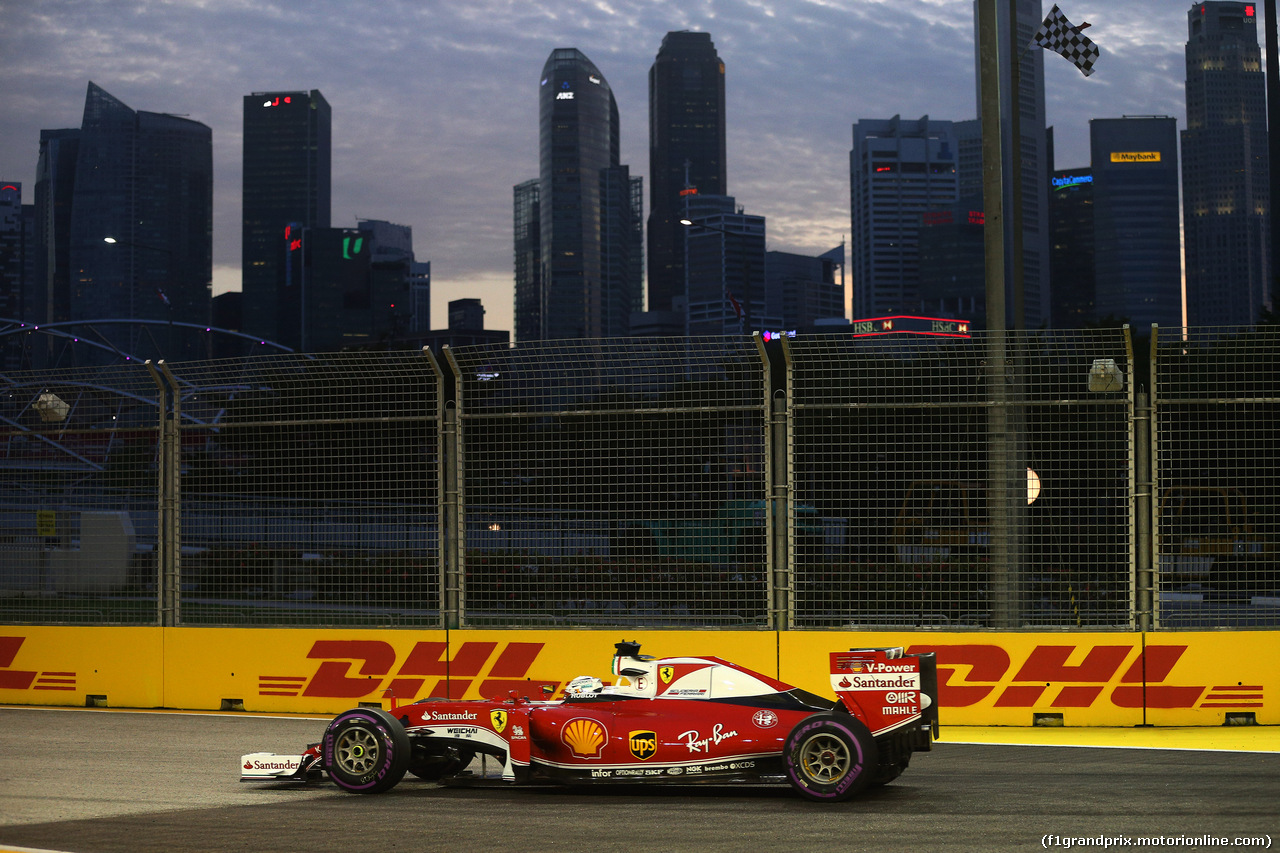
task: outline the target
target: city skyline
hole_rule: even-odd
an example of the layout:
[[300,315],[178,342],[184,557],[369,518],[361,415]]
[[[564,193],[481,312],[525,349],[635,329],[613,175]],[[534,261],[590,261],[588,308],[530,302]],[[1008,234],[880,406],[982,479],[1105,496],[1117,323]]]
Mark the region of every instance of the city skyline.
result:
[[[333,225],[351,228],[358,218],[373,217],[412,226],[419,257],[434,263],[434,309],[459,296],[483,299],[490,327],[511,329],[512,300],[511,189],[536,169],[537,70],[551,48],[575,46],[594,59],[615,89],[621,116],[621,158],[638,177],[648,175],[648,71],[666,32],[685,29],[709,32],[730,71],[726,85],[728,182],[740,204],[769,219],[770,249],[817,255],[848,237],[847,161],[851,126],[859,117],[901,114],[959,121],[976,117],[972,1],[940,0],[912,6],[867,2],[845,9],[810,2],[787,5],[712,3],[693,7],[667,3],[604,7],[575,2],[553,10],[492,4],[313,4],[303,21],[283,4],[233,8],[110,2],[90,7],[50,0],[21,5],[4,0],[7,28],[0,36],[1,107],[7,119],[0,140],[0,173],[24,184],[24,200],[30,203],[40,129],[76,126],[89,79],[138,108],[187,114],[213,129],[215,166],[214,291],[240,288],[241,98],[254,91],[319,88],[334,107]],[[1046,57],[1047,121],[1055,127],[1058,167],[1088,166],[1088,119],[1133,114],[1171,115],[1184,127],[1183,73],[1186,5],[1141,0],[1118,8],[1099,2],[1072,2],[1063,10],[1072,20],[1093,22],[1090,34],[1104,52],[1089,80],[1061,58]]]

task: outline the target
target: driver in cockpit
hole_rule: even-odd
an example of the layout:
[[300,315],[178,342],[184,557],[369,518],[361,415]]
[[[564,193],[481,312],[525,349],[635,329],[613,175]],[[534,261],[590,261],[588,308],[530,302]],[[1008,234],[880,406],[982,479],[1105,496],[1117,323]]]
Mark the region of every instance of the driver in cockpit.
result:
[[653,656],[640,654],[640,643],[632,641],[623,641],[615,644],[616,651],[611,664],[611,672],[617,679],[613,685],[606,685],[601,679],[591,676],[579,676],[570,681],[563,692],[567,701],[580,700],[606,695],[651,698],[657,695],[657,661]]

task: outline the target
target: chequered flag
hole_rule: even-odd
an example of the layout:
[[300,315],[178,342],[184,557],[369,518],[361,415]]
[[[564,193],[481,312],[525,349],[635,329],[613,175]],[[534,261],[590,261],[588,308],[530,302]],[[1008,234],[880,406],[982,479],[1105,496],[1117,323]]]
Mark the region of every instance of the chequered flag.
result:
[[1100,54],[1098,47],[1079,31],[1089,26],[1087,22],[1078,27],[1074,26],[1060,11],[1058,6],[1054,5],[1033,38],[1032,43],[1060,54],[1072,62],[1087,78],[1093,71],[1093,66]]

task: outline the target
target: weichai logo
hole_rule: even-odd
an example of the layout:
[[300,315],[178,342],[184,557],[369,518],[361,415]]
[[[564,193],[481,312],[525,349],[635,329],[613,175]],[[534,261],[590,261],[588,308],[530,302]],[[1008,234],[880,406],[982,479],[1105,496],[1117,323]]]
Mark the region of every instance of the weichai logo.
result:
[[419,698],[461,699],[472,693],[482,698],[504,696],[511,690],[521,691],[522,695],[540,696],[544,686],[556,691],[561,682],[528,679],[526,674],[546,644],[521,642],[463,642],[449,658],[449,646],[443,642],[418,642],[401,661],[394,646],[379,640],[315,640],[306,657],[320,661],[312,675],[259,675],[259,696],[299,696],[356,699],[366,697],[393,697],[402,703]]
[[43,671],[10,669],[27,637],[21,636],[0,636],[0,689],[52,691],[74,691],[76,687],[76,671]]
[[988,703],[997,708],[1090,708],[1100,701],[1120,708],[1195,709],[1263,707],[1263,687],[1259,684],[1222,686],[1180,683],[1173,671],[1187,649],[1187,645],[1131,645],[1037,645],[1020,661],[1003,647],[991,644],[911,645],[907,653],[934,651],[937,655],[940,706],[965,707]]

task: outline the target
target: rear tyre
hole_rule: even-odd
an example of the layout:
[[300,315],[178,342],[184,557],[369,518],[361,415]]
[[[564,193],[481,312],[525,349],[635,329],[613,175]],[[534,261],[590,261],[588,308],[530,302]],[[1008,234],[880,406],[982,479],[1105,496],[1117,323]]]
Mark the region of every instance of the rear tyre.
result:
[[411,748],[408,736],[401,724],[387,712],[380,709],[362,708],[345,712],[334,719],[326,730],[322,745],[322,759],[330,779],[341,788],[350,792],[370,794],[383,792],[393,787],[403,778],[410,761]]
[[851,715],[815,714],[800,722],[787,737],[784,749],[784,763],[789,782],[796,791],[808,799],[824,802],[842,801],[864,790],[873,781],[878,769],[876,744],[865,725]]

